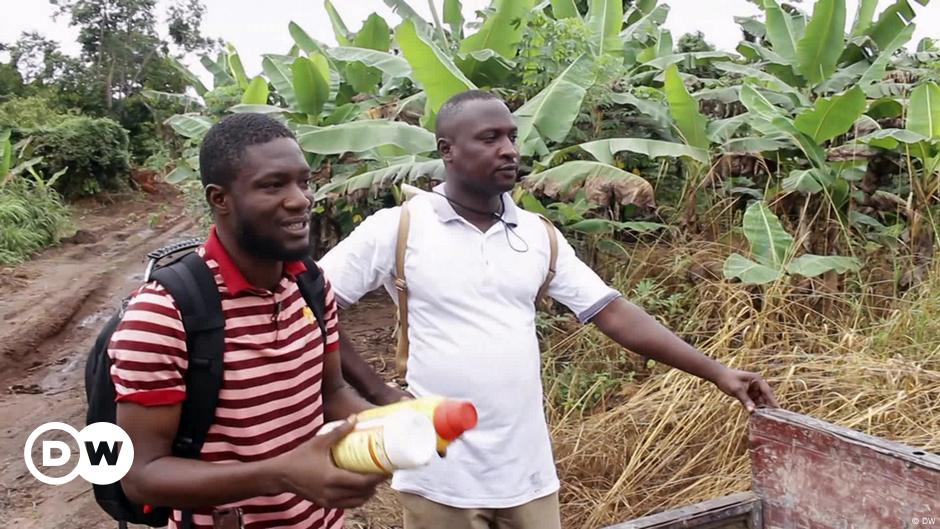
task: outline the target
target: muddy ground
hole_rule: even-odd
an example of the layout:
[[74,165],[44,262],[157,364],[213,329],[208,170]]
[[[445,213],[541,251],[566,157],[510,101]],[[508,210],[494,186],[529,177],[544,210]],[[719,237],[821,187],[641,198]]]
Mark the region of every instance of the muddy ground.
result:
[[[169,194],[164,196],[126,195],[76,206],[75,227],[79,230],[61,244],[16,267],[0,268],[0,492],[0,527],[30,529],[110,529],[117,526],[97,507],[88,484],[79,478],[63,486],[45,485],[32,477],[25,466],[23,452],[28,435],[39,425],[56,420],[81,429],[85,422],[84,360],[98,331],[126,295],[140,285],[148,251],[201,234],[193,221],[183,211],[180,198]],[[346,330],[373,365],[391,377],[393,359],[391,334],[395,319],[392,304],[385,295],[372,294],[340,317]],[[400,516],[393,493],[385,488],[367,507],[347,513],[347,528],[389,529],[400,527]],[[73,460],[78,452],[72,441]],[[155,208],[154,203],[170,205]]]

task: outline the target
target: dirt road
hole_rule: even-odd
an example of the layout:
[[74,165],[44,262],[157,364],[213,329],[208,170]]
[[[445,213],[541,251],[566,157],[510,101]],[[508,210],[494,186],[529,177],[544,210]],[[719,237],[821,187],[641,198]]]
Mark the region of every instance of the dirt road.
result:
[[[141,281],[147,252],[163,245],[199,235],[199,230],[178,205],[155,208],[154,203],[181,203],[177,197],[121,197],[108,204],[94,204],[81,207],[75,219],[80,231],[62,244],[17,267],[0,270],[0,456],[0,527],[31,529],[110,529],[117,526],[95,504],[89,485],[78,478],[65,486],[44,485],[31,476],[24,465],[23,452],[27,437],[39,425],[52,421],[64,422],[80,429],[86,422],[83,372],[85,357],[100,327],[113,313],[123,297],[135,289]],[[344,328],[377,367],[389,373],[392,366],[384,367],[395,318],[392,307],[385,297],[371,296],[342,316]],[[400,527],[394,497],[386,490],[365,509],[349,513],[347,527],[380,529]],[[73,461],[78,448],[72,445]]]

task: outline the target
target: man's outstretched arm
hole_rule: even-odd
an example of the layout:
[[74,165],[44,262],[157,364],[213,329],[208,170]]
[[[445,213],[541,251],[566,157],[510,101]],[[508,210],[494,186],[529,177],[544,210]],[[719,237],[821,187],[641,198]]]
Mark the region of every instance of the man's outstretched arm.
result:
[[759,374],[729,368],[705,355],[678,337],[639,307],[623,298],[617,298],[600,311],[591,321],[610,338],[629,350],[712,382],[725,393],[736,398],[751,412],[758,406],[778,406],[772,390]]

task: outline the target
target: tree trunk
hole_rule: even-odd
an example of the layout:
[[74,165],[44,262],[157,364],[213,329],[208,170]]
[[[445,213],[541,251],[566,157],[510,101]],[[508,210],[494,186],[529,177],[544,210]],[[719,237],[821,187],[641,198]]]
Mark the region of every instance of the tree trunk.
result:
[[105,101],[106,107],[109,112],[111,111],[113,106],[112,93],[112,87],[114,68],[114,62],[112,61],[109,66],[107,75],[105,79]]

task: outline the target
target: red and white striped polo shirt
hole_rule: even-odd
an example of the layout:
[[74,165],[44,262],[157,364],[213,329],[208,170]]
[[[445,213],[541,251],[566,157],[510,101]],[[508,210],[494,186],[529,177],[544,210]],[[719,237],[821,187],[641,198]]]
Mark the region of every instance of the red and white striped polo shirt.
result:
[[[311,311],[307,307],[294,278],[306,269],[301,262],[285,262],[283,277],[274,292],[251,286],[226,252],[212,228],[208,241],[199,251],[215,275],[225,317],[224,381],[219,398],[214,424],[210,428],[199,458],[214,463],[247,462],[267,459],[286,452],[311,439],[324,422],[321,386],[325,354],[338,349],[336,304],[330,283],[326,283],[327,335],[325,341]],[[184,328],[173,298],[155,281],[138,289],[108,347],[113,364],[111,373],[119,400],[149,406],[181,404],[185,396],[184,374],[188,366]],[[323,508],[291,493],[257,497],[224,506],[242,508],[246,528],[330,529],[343,527],[343,510]],[[212,507],[194,510],[194,528],[212,528]],[[178,527],[182,514],[174,510],[169,527]]]

